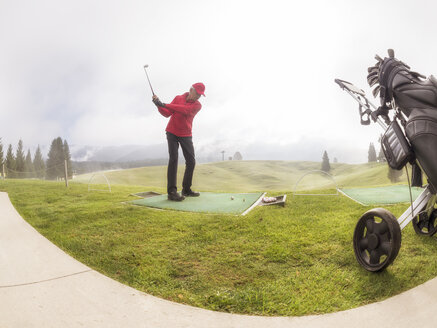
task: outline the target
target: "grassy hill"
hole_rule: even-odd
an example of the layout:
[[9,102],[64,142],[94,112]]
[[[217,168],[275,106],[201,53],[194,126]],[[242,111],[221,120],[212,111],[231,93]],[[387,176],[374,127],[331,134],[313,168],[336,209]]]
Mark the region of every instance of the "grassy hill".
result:
[[[333,181],[325,174],[314,172],[302,177],[307,173],[314,170],[320,170],[321,164],[317,162],[289,161],[224,161],[197,165],[194,176],[193,189],[203,191],[228,191],[232,192],[251,191],[292,191],[298,180],[302,178],[298,185],[296,190],[335,188]],[[356,187],[386,185],[391,183],[387,177],[388,166],[384,163],[348,164],[331,164],[332,169],[330,173],[339,187]],[[155,166],[132,169],[104,172],[105,176],[109,179],[111,184],[138,185],[162,189],[166,189],[166,166]],[[75,181],[87,183],[93,174],[86,174],[75,177]],[[180,187],[183,176],[184,166],[180,164],[178,175],[178,186]],[[102,183],[104,179],[96,177],[92,183]],[[405,173],[400,181],[406,183]]]
[[[127,205],[122,203],[136,198],[129,195],[145,189],[141,186],[114,185],[112,192],[88,192],[86,183],[71,183],[67,189],[62,182],[6,179],[0,181],[0,191],[6,191],[20,214],[41,233],[69,254],[97,271],[139,290],[165,299],[213,310],[254,315],[307,315],[345,310],[385,299],[418,285],[436,276],[437,272],[437,244],[436,239],[416,235],[411,225],[402,232],[402,248],[395,262],[379,275],[367,272],[356,263],[352,245],[352,235],[358,218],[369,209],[343,196],[311,197],[288,197],[286,207],[258,207],[245,216],[226,214],[210,214],[173,211],[159,211],[145,207]],[[386,207],[397,217],[407,208],[409,204],[399,204]],[[222,163],[226,167],[231,163]],[[346,176],[354,176],[349,172]]]
[[[320,163],[281,161],[229,161],[198,165],[195,172],[194,189],[202,191],[266,191],[270,193],[287,192],[287,205],[283,207],[270,206],[256,208],[244,217],[230,214],[210,214],[175,211],[159,211],[145,207],[129,205],[125,202],[135,199],[131,193],[147,190],[166,191],[166,166],[104,172],[112,183],[112,192],[88,192],[87,183],[92,175],[84,175],[76,178],[79,183],[71,183],[67,189],[63,182],[31,180],[0,180],[0,191],[6,191],[20,214],[41,233],[75,258],[101,273],[137,289],[165,299],[212,310],[255,315],[307,315],[345,310],[385,299],[418,285],[436,276],[437,264],[433,256],[437,250],[436,239],[416,235],[411,226],[402,232],[402,248],[395,262],[385,271],[376,275],[366,271],[356,262],[351,241],[357,219],[371,207],[361,205],[344,196],[310,197],[291,197],[294,185],[306,172],[320,169]],[[340,187],[388,185],[387,164],[372,163],[359,165],[333,164],[331,173]],[[319,173],[306,175],[298,189],[318,188],[314,193],[322,193],[333,187],[332,181]],[[407,208],[408,203],[385,206],[398,218]],[[182,179],[184,166],[180,166],[179,178]]]

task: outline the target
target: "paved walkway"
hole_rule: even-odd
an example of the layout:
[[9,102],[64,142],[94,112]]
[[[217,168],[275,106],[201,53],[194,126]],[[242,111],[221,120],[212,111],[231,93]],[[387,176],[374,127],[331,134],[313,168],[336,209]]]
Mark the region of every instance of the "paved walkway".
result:
[[334,327],[397,327],[433,327],[437,325],[434,315],[437,311],[437,278],[411,290],[382,302],[377,303],[346,311],[325,315],[297,317],[263,317],[227,314],[200,309],[167,301],[143,293],[119,283],[91,269],[72,258],[42,236],[21,218],[12,205],[6,193],[0,193],[0,327],[14,328],[37,327],[164,327],[168,328],[189,327],[209,328],[222,327],[282,327],[321,327],[325,328]]

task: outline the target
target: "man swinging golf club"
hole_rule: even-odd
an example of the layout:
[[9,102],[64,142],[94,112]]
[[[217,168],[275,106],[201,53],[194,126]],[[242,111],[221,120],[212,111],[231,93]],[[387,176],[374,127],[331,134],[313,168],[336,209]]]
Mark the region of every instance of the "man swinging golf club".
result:
[[[167,139],[168,143],[169,159],[167,174],[167,185],[168,199],[174,201],[181,201],[188,197],[198,197],[200,194],[191,190],[192,181],[195,164],[195,157],[194,148],[192,140],[192,124],[194,117],[201,109],[201,105],[198,100],[202,94],[204,96],[205,87],[203,83],[194,83],[190,90],[182,95],[176,96],[173,101],[169,104],[162,103],[156,95],[153,95],[152,100],[157,107],[159,112],[165,117],[170,117],[166,130]],[[182,196],[177,191],[177,180],[178,150],[180,144],[185,160],[186,166],[182,186]]]

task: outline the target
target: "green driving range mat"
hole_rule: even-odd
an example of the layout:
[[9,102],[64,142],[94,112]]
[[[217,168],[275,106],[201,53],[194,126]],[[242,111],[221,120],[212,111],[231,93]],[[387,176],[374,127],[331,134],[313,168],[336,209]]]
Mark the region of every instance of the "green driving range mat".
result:
[[195,212],[242,214],[258,201],[264,193],[223,193],[201,192],[200,197],[186,197],[184,201],[179,202],[173,201],[169,201],[166,194],[132,201],[130,203],[137,205],[145,206],[162,209]]
[[[383,205],[400,203],[405,202],[410,202],[409,187],[404,185],[394,185],[396,186],[391,186],[368,188],[360,188],[340,189],[340,191],[348,197],[359,203],[366,205]],[[423,188],[416,187],[411,187],[413,202],[423,190]]]

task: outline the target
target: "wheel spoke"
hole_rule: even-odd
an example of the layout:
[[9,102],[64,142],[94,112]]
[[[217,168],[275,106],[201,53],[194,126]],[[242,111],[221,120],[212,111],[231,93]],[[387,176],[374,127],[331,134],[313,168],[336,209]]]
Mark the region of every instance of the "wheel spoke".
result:
[[427,220],[422,220],[424,219],[420,220],[419,219],[418,226],[419,228],[422,232],[424,228],[425,228],[429,229],[428,228],[429,221]]
[[432,229],[436,229],[437,225],[436,227],[436,222],[435,218],[432,218],[428,221],[430,222],[430,226]]
[[429,223],[429,225],[430,229],[435,230],[436,228],[436,222],[435,217],[431,217],[429,220],[430,225]]
[[364,250],[368,248],[368,239],[366,238],[364,238],[360,240],[359,245],[361,250]]
[[381,243],[385,242],[389,242],[390,240],[390,233],[388,230],[387,232],[381,235],[379,235],[380,241]]
[[381,234],[379,235],[385,234],[388,230],[388,225],[386,221],[383,220],[379,223],[375,223],[374,228],[376,233]]
[[377,249],[373,250],[372,250],[370,254],[370,264],[379,264],[380,259],[381,255]]
[[369,233],[373,233],[374,229],[374,218],[372,218],[374,217],[370,218],[366,221],[366,226],[368,234]]
[[383,254],[388,256],[389,255],[391,250],[391,246],[390,242],[383,242],[380,246],[380,250],[381,250]]

